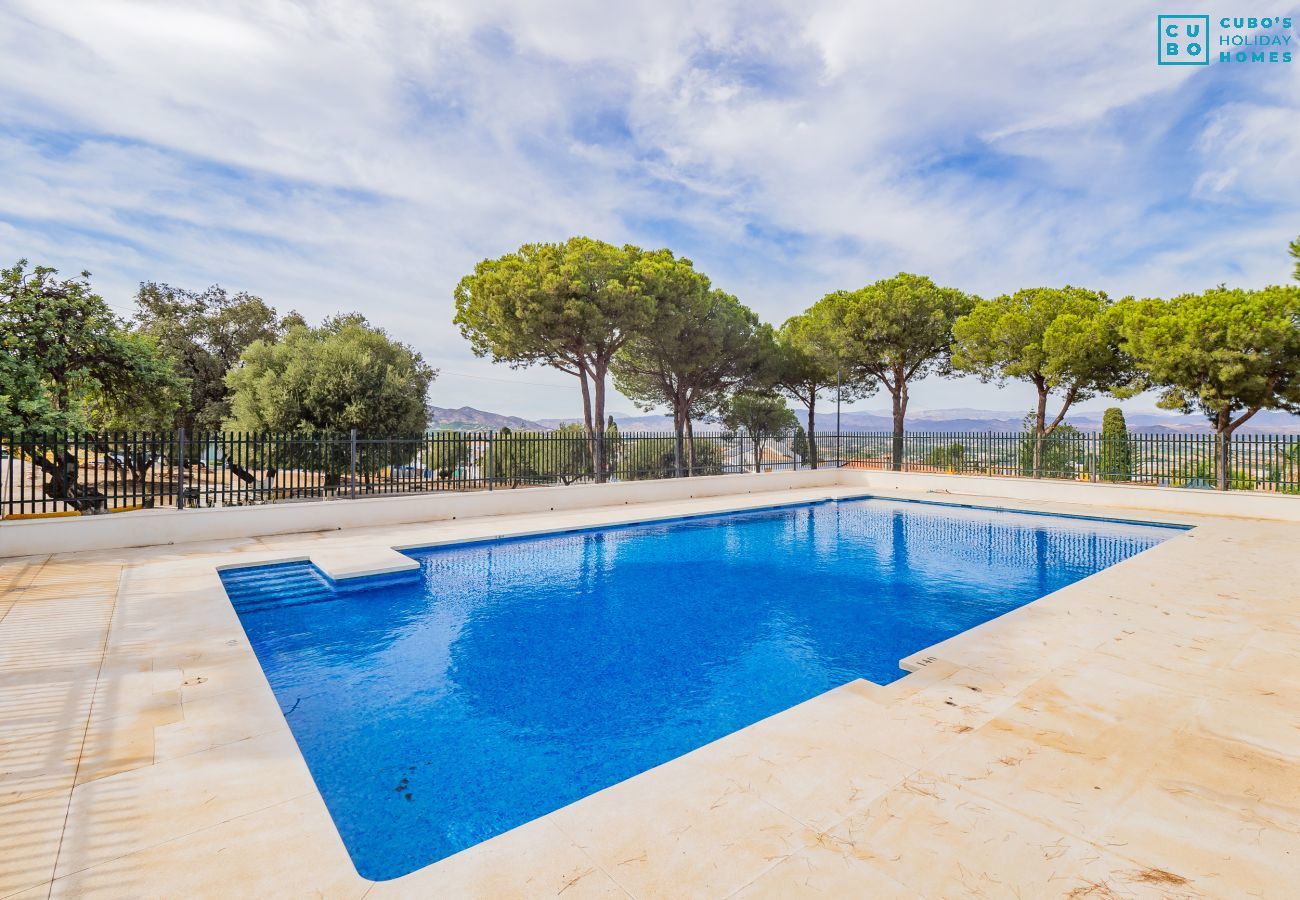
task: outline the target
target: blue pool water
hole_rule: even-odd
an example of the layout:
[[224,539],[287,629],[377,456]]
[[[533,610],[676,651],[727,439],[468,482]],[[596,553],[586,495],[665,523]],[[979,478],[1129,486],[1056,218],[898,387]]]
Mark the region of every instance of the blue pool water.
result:
[[1138,553],[1176,533],[1160,527],[876,500],[855,500],[409,552],[422,565],[417,576],[371,579],[339,591],[307,563],[226,571],[222,579],[359,873],[374,880],[400,876],[861,676],[882,685],[902,676],[899,659]]

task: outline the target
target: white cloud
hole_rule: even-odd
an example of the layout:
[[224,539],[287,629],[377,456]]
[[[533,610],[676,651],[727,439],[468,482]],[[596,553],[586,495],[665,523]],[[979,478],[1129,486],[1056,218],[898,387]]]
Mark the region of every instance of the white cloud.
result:
[[[509,378],[471,356],[451,325],[451,289],[478,258],[574,233],[673,246],[770,319],[780,321],[830,290],[913,269],[984,294],[1034,283],[1088,282],[1116,293],[1170,293],[1227,280],[1254,283],[1286,278],[1285,241],[1300,229],[1293,214],[1300,133],[1296,68],[1173,70],[1154,66],[1154,13],[1122,2],[1046,6],[1031,2],[926,4],[501,2],[374,5],[359,1],[186,3],[137,0],[28,1],[0,10],[0,99],[8,113],[0,138],[0,251],[96,272],[96,283],[121,306],[141,278],[245,288],[313,316],[360,307],[450,371]],[[564,376],[533,371],[520,394],[497,382],[446,379],[436,387],[441,405],[484,404],[542,416],[570,411]],[[969,387],[972,406],[990,402],[986,388]]]

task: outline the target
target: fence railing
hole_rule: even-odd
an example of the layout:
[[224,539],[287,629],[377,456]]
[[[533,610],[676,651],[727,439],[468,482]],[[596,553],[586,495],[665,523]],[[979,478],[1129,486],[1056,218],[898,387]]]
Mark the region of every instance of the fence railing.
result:
[[[1215,489],[1221,453],[1226,455],[1227,489],[1300,494],[1300,435],[1240,435],[1224,443],[1214,434],[1130,434],[1124,438],[1077,432],[1057,433],[1044,437],[1035,471],[1034,436],[1030,433],[908,433],[903,437],[901,471],[1046,478],[1156,486]],[[894,440],[891,434],[844,434],[839,437],[845,466],[868,469],[892,469]]]
[[[591,483],[598,480],[591,440],[576,432],[436,432],[414,435],[367,436],[350,433],[263,434],[236,432],[178,432],[163,433],[134,432],[0,435],[0,518],[85,514],[151,508],[198,508],[294,501],[354,499],[384,495],[510,489],[559,484]],[[698,433],[683,447],[681,475],[712,475],[794,468],[800,465],[790,437],[760,440],[756,465],[754,439],[744,434]],[[678,450],[672,433],[606,434],[600,471],[606,481],[627,481],[675,477],[678,473]]]
[[[0,516],[7,518],[80,514],[148,508],[194,508],[311,500],[337,500],[400,494],[510,489],[597,481],[591,441],[578,432],[435,432],[415,435],[373,436],[344,433],[264,434],[180,431],[163,433],[32,434],[0,435]],[[1300,436],[1244,435],[1224,445],[1212,434],[1134,434],[1118,439],[1075,432],[1057,433],[1044,439],[1036,472],[1033,435],[1014,433],[908,433],[902,439],[899,466],[903,471],[1029,477],[1213,489],[1221,451],[1227,454],[1228,489],[1300,494]],[[679,459],[675,436],[669,433],[612,433],[607,433],[600,472],[607,481],[622,481],[806,468],[813,462],[807,441],[791,435],[755,441],[747,434],[698,433]],[[830,432],[816,435],[816,456],[822,466],[888,470],[894,466],[895,438],[889,433]]]

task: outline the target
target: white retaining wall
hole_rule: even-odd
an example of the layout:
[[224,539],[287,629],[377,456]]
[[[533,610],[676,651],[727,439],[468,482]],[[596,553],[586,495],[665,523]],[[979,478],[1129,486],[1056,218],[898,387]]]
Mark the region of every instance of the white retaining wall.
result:
[[311,502],[283,502],[256,506],[154,510],[37,520],[0,522],[0,558],[63,552],[112,549],[465,518],[632,504],[734,494],[738,495],[836,485],[839,475],[832,469],[629,482],[457,493],[444,493]]
[[1221,492],[1209,490],[1026,478],[928,474],[846,469],[840,472],[841,484],[862,489],[884,498],[895,492],[937,492],[1006,499],[1068,503],[1098,507],[1098,514],[1123,509],[1197,515],[1300,521],[1300,496],[1242,491]]
[[1093,507],[1098,515],[1128,510],[1300,521],[1300,496],[1151,487],[1033,479],[825,469],[591,485],[563,486],[485,492],[435,494],[187,510],[154,510],[42,520],[0,522],[0,558],[63,552],[101,550],[474,517],[622,505],[693,498],[839,486],[885,498],[895,493],[945,493],[1016,500],[1060,502]]

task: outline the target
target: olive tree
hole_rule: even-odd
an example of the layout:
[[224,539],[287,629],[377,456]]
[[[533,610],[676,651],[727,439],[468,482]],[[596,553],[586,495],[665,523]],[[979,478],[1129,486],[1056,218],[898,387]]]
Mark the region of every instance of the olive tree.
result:
[[656,298],[645,290],[640,263],[644,252],[631,245],[620,247],[585,237],[573,237],[561,243],[526,244],[516,252],[478,262],[473,273],[462,278],[455,291],[456,314],[454,320],[476,354],[520,368],[541,363],[579,378],[583,402],[583,424],[596,465],[596,481],[606,479],[604,422],[607,374],[616,355],[631,338],[649,326],[656,311]]
[[[230,389],[231,415],[226,424],[229,429],[260,433],[341,433],[355,429],[363,436],[385,436],[384,442],[366,442],[358,453],[361,470],[367,477],[382,466],[408,464],[418,451],[427,425],[426,395],[436,373],[416,351],[369,324],[359,313],[328,318],[318,329],[294,324],[279,341],[257,340],[244,351],[239,365],[225,376]],[[309,465],[324,472],[326,487],[336,487],[349,463],[349,450],[343,441],[309,442],[276,442],[258,450],[267,466]]]
[[[1068,286],[1061,288],[1032,288],[980,302],[953,324],[953,367],[974,373],[984,380],[1003,384],[1014,379],[1028,381],[1036,390],[1037,402],[1031,414],[1032,450],[1029,472],[1035,477],[1042,477],[1044,440],[1060,427],[1073,404],[1118,388],[1131,379],[1131,360],[1120,348],[1120,338],[1110,300],[1104,293]],[[1049,416],[1048,401],[1055,392],[1060,398],[1057,411]]]
[[1141,374],[1138,387],[1155,386],[1161,390],[1160,407],[1188,413],[1199,411],[1210,420],[1218,437],[1216,485],[1219,490],[1228,490],[1231,470],[1228,450],[1232,433],[1262,409],[1278,409],[1300,414],[1300,286],[1272,286],[1252,291],[1220,286],[1205,292],[1180,295],[1170,300],[1153,299],[1124,303],[1116,317],[1126,350],[1131,354]]
[[294,313],[283,324],[272,307],[260,298],[244,292],[231,294],[217,284],[198,292],[160,283],[141,283],[136,298],[137,309],[134,319],[136,329],[154,339],[187,385],[171,424],[193,432],[199,429],[217,429],[230,414],[228,385],[224,376],[238,364],[242,352],[257,340],[274,341],[281,335],[286,324],[302,324]]
[[[88,273],[62,280],[54,268],[39,266],[29,269],[26,259],[0,271],[0,431],[11,435],[9,449],[45,474],[44,495],[83,512],[104,508],[107,497],[79,478],[83,459],[69,446],[64,433],[107,427],[152,427],[169,418],[184,387],[153,339],[127,330],[99,295],[92,292]],[[115,451],[107,434],[82,436],[104,454]],[[146,462],[150,466],[158,455],[153,452]]]

